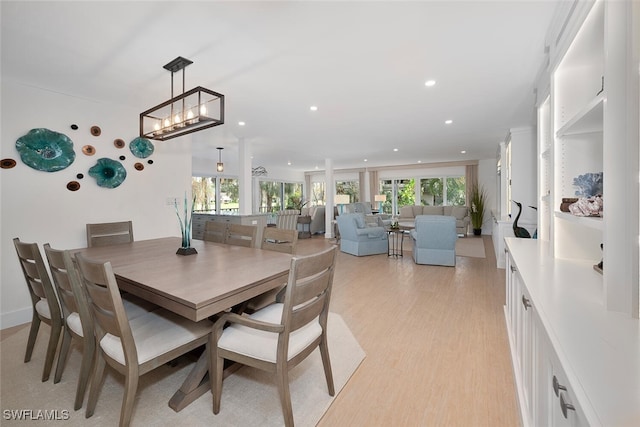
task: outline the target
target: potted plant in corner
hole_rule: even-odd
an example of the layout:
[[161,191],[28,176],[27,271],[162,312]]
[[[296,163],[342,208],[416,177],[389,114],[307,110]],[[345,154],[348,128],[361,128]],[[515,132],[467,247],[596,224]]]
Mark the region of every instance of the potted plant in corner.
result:
[[484,218],[484,213],[487,194],[484,186],[478,186],[476,183],[472,188],[470,194],[470,200],[471,204],[470,209],[470,214],[473,231],[473,234],[477,236],[481,235]]

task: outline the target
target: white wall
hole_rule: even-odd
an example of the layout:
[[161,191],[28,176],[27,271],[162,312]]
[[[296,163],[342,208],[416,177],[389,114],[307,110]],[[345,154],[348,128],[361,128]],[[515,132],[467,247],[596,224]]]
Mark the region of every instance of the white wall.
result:
[[[180,230],[173,206],[167,206],[167,197],[184,197],[184,191],[190,191],[191,173],[191,141],[188,136],[165,142],[154,142],[153,165],[146,164],[148,159],[136,159],[129,150],[128,143],[137,136],[139,112],[126,107],[106,104],[29,86],[2,78],[2,110],[0,138],[1,158],[14,158],[18,165],[11,169],[0,169],[1,221],[0,329],[31,321],[31,303],[11,238],[18,237],[25,242],[49,243],[56,248],[74,248],[86,246],[85,223],[132,220],[136,240],[172,235],[179,236]],[[76,159],[68,168],[57,172],[37,171],[23,164],[15,147],[15,141],[31,129],[41,127],[63,133],[73,140]],[[87,171],[101,157],[116,159],[123,154],[127,158],[122,162],[127,172],[127,179],[118,187],[114,189],[99,188]],[[77,173],[83,173],[85,177],[79,180],[81,187],[77,192],[68,191],[65,184],[76,179]],[[81,148],[88,143],[97,149],[95,156],[85,156]],[[113,140],[120,137],[128,144],[123,150],[115,148]],[[98,137],[91,136],[89,129],[94,125],[100,126],[103,133]],[[133,166],[139,160],[145,167],[143,171],[136,171]],[[74,131],[69,126],[74,123],[80,127]]]

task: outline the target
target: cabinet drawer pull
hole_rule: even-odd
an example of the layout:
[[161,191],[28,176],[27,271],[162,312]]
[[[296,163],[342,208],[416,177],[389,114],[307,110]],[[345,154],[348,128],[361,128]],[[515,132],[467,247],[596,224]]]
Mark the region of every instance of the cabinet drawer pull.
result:
[[559,391],[561,390],[565,391],[567,390],[566,387],[560,384],[556,376],[554,374],[552,382],[553,389],[557,397],[559,395]]
[[510,268],[512,272],[516,272],[516,270],[515,266],[511,265],[510,264]]
[[562,413],[565,419],[569,417],[568,416],[567,411],[570,410],[575,411],[575,406],[565,401],[564,393],[560,393],[560,405]]
[[[522,299],[522,303],[525,308],[525,310],[528,310],[529,307],[531,307],[531,304],[529,299],[527,299],[523,294]],[[554,379],[555,381],[555,377],[554,375]]]

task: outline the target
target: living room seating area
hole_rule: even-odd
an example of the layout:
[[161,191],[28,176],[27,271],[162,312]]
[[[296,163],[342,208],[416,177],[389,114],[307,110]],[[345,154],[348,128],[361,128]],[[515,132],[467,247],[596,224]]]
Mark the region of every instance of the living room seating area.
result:
[[415,220],[418,215],[438,215],[451,216],[455,217],[456,234],[466,236],[470,222],[469,208],[466,206],[414,206],[413,205],[400,207],[398,222],[411,222]]

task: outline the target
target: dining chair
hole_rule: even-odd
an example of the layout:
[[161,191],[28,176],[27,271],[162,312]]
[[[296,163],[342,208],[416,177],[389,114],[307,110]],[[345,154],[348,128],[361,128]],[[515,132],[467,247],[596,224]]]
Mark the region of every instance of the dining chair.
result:
[[95,341],[96,351],[86,415],[87,418],[93,415],[104,375],[106,363],[125,376],[124,393],[120,416],[120,426],[128,426],[131,421],[136,393],[140,376],[202,345],[208,345],[212,324],[209,320],[194,322],[169,311],[161,308],[130,320],[127,318],[114,273],[110,262],[103,263],[89,260],[79,253],[75,255],[82,282],[85,287],[95,324]]
[[132,221],[124,221],[120,222],[86,224],[87,243],[88,247],[113,245],[115,244],[130,243],[134,241],[133,234]]
[[298,240],[298,234],[297,230],[285,229],[281,229],[274,227],[265,227],[262,234],[261,249],[275,251],[294,255]]
[[203,240],[206,241],[218,243],[225,243],[227,238],[228,230],[228,223],[225,222],[207,221],[205,225]]
[[219,414],[222,388],[224,360],[229,360],[270,372],[275,373],[285,424],[292,427],[294,423],[288,381],[288,370],[298,364],[319,347],[323,364],[329,395],[335,394],[327,341],[327,321],[338,246],[334,246],[317,254],[292,258],[288,281],[283,301],[274,303],[248,316],[234,313],[225,313],[215,323],[211,337],[210,348],[210,371],[214,414]]
[[[54,376],[54,383],[58,383],[61,379],[67,362],[71,342],[74,338],[82,344],[83,352],[74,405],[74,411],[82,407],[95,351],[94,324],[85,292],[81,284],[76,267],[69,251],[54,249],[47,243],[44,248],[52,278],[58,294],[63,314],[63,336]],[[132,319],[140,316],[158,307],[127,293],[123,299],[123,304],[128,318]]]
[[257,226],[249,225],[236,224],[230,223],[228,229],[228,234],[227,232],[225,243],[232,245],[248,247],[256,247]]
[[280,211],[277,214],[277,228],[286,229],[290,229],[297,230],[297,221],[300,214],[300,210],[291,209]]
[[37,243],[29,243],[21,242],[18,237],[13,240],[32,302],[33,313],[24,361],[26,363],[30,361],[41,322],[48,324],[51,329],[45,359],[42,377],[42,382],[48,381],[58,346],[59,339],[62,329],[62,315],[59,303]]
[[[298,238],[298,233],[296,230],[280,229],[273,227],[264,227],[261,244],[261,249],[274,251],[291,254],[295,254]],[[277,295],[287,286],[284,282],[282,285],[248,300],[245,304],[241,306],[241,312],[248,313],[252,313],[265,306],[275,302]]]

